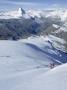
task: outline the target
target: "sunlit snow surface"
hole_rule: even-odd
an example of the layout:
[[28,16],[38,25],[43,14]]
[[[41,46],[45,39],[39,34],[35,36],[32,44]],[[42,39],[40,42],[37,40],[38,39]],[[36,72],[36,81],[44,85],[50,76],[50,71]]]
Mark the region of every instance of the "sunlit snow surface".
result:
[[53,68],[55,69],[49,71],[46,73],[42,74],[37,77],[35,81],[33,81],[32,85],[30,90],[67,90],[67,64],[65,64],[60,66],[56,68]]
[[[54,63],[53,62],[57,65],[62,64],[65,62],[67,62],[66,60],[67,58],[67,54],[61,51],[54,48],[51,43],[48,39],[49,38],[42,37],[43,36],[39,37],[31,37],[27,39],[16,41],[1,40],[0,43],[0,90],[44,90],[42,87],[42,89],[38,89],[39,85],[38,80],[37,82],[37,77],[38,77],[43,74],[44,74],[48,71],[50,71],[50,66],[49,68],[50,63]],[[36,85],[34,84],[36,81]],[[65,90],[63,89],[62,89],[60,90]],[[38,85],[37,87],[35,86]],[[47,89],[46,90],[50,90],[48,89]]]

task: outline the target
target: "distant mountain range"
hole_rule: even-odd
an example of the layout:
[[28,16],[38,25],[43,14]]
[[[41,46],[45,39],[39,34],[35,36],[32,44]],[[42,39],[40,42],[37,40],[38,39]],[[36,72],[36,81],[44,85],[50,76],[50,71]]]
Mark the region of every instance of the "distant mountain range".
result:
[[65,9],[48,10],[29,10],[27,11],[21,8],[17,9],[19,10],[14,11],[4,12],[0,12],[0,39],[3,40],[16,40],[20,39],[27,38],[33,35],[34,36],[40,36],[42,35],[46,37],[46,35],[49,39],[49,40],[53,45],[54,46],[59,49],[64,50],[62,51],[67,51],[67,10]]

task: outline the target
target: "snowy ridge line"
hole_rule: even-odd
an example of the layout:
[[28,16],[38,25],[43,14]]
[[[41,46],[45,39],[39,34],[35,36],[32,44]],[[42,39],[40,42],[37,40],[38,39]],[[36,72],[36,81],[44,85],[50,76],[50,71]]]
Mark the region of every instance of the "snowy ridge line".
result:
[[[34,9],[30,10],[27,11],[21,8],[17,9],[19,10],[5,12],[0,12],[0,19],[4,19],[17,18],[23,17],[26,18],[35,17],[35,16],[39,18],[44,17],[48,18],[49,17],[53,18],[51,17],[56,18],[58,15],[59,19],[60,17],[63,22],[67,17],[67,9],[58,9],[52,10],[54,9],[48,10],[49,9],[45,10],[32,10]],[[53,26],[58,27],[56,25]]]

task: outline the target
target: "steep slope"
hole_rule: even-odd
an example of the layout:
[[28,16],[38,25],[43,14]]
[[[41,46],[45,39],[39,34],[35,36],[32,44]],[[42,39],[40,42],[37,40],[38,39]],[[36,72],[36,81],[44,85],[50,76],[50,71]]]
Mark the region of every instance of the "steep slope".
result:
[[[67,25],[66,24],[67,22],[64,23],[64,24],[55,30],[54,31],[50,30],[53,31],[48,35],[52,38],[50,39],[54,41],[52,42],[55,47],[65,52],[67,52]],[[56,27],[58,27],[57,25]],[[56,39],[57,39],[57,40],[56,41]]]

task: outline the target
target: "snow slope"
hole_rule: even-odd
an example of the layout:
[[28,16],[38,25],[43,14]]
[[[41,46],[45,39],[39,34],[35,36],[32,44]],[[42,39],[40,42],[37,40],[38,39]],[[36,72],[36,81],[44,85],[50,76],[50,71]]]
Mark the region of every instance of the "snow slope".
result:
[[[27,39],[17,41],[1,40],[0,43],[0,90],[37,90],[36,87],[37,89],[36,85],[33,84],[36,82],[37,82],[36,84],[38,85],[38,82],[37,77],[38,77],[43,74],[47,72],[49,70],[50,70],[49,64],[54,62],[55,64],[56,65],[61,64],[63,63],[61,59],[63,57],[62,53],[61,53],[52,47],[51,43],[48,40],[48,39],[41,36],[42,37],[31,37]],[[58,58],[61,57],[60,59]],[[40,90],[42,90],[41,88]],[[34,88],[36,89],[33,89]]]
[[27,44],[20,41],[0,41],[0,90],[20,90],[24,89],[22,90],[27,90],[29,87],[31,83],[34,79],[37,76],[42,73],[47,71],[48,69],[49,71],[49,67],[48,66],[50,62],[51,62],[53,61],[49,60],[49,56],[48,58],[44,53],[37,49],[34,48],[36,47],[28,46]]
[[44,74],[38,76],[36,80],[34,81],[31,87],[34,87],[29,90],[67,90],[67,64],[63,64],[65,65],[62,65],[51,70]]
[[64,51],[65,47],[64,48],[64,44],[66,44],[66,41],[64,39],[57,37],[53,35],[49,35],[48,37],[50,42],[51,41],[54,47],[63,51]]

